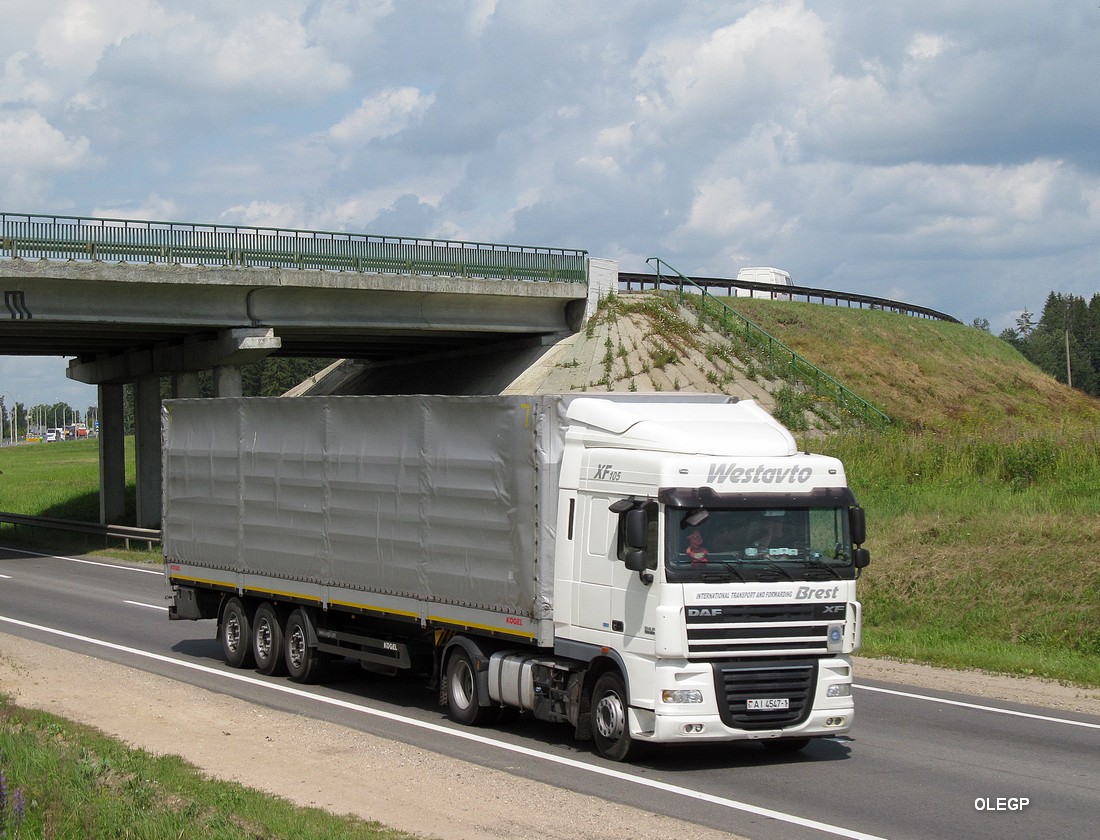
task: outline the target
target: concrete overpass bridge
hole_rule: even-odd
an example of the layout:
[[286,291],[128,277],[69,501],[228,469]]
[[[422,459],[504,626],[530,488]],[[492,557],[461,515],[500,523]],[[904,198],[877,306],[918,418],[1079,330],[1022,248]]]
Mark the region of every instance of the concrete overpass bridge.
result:
[[558,338],[579,328],[600,293],[616,288],[616,266],[577,250],[297,230],[11,214],[0,214],[0,279],[5,307],[0,313],[0,354],[69,356],[68,377],[97,386],[101,435],[101,522],[116,522],[124,513],[123,385],[133,384],[137,448],[137,525],[160,526],[160,380],[169,376],[174,397],[197,397],[199,371],[212,370],[217,396],[241,395],[241,366],[269,355],[355,359],[354,380],[344,383],[345,393],[393,393],[430,390],[437,393],[497,393]]

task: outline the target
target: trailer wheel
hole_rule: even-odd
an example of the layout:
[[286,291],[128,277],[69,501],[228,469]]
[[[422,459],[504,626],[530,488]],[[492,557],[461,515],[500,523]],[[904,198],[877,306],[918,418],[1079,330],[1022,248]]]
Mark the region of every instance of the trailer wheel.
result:
[[331,656],[310,646],[308,640],[308,619],[301,609],[296,609],[288,616],[283,636],[284,662],[290,679],[296,682],[308,684],[318,683],[323,680],[331,660]]
[[271,603],[265,602],[257,608],[253,618],[252,628],[253,644],[253,655],[258,672],[267,675],[276,675],[286,672],[284,652],[283,631],[277,611]]
[[228,665],[235,668],[246,668],[253,664],[252,636],[251,623],[247,609],[239,598],[233,597],[226,602],[219,627],[219,634],[225,659]]
[[469,654],[461,649],[455,649],[448,660],[446,668],[446,693],[448,712],[451,719],[457,723],[472,726],[480,726],[491,722],[499,715],[499,708],[492,706],[480,706],[477,677]]
[[621,677],[616,672],[609,672],[600,676],[595,683],[592,695],[591,717],[595,744],[600,754],[613,761],[626,761],[636,750],[637,745],[630,736],[628,717],[628,703],[625,685]]

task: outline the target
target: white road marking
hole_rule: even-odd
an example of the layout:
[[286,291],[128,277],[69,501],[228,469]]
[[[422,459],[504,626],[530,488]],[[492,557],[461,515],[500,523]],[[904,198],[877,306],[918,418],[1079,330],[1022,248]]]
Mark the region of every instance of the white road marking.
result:
[[125,600],[123,603],[139,607],[167,612],[170,608],[166,605],[162,605],[150,604],[129,600]]
[[857,684],[853,687],[863,690],[896,696],[944,704],[1005,715],[1020,717],[1087,728],[1100,729],[1100,724],[1031,713],[947,699],[907,692]]
[[32,556],[64,560],[75,563],[129,571],[133,571],[148,574],[153,574],[164,577],[164,569],[154,569],[128,565],[122,565],[46,553],[32,551],[4,546],[4,550],[16,552]]
[[497,741],[483,735],[454,729],[336,698],[314,694],[287,683],[269,683],[247,675],[228,672],[190,662],[7,617],[0,616],[2,622],[124,653],[181,667],[255,687],[337,707],[440,734],[508,751],[582,772],[612,778],[617,780],[738,811],[855,840],[885,840],[880,837],[770,809],[650,779],[642,778],[623,771],[588,764],[574,759],[543,753],[530,748]]

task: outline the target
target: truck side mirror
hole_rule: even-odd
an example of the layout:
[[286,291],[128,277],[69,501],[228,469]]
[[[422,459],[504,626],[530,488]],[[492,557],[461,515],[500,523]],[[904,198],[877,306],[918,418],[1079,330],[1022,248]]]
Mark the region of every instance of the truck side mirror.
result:
[[869,549],[863,548],[858,548],[853,550],[853,564],[856,569],[862,569],[867,567],[870,563],[871,558]]
[[644,509],[635,508],[625,513],[625,547],[628,551],[632,549],[639,549],[643,555],[647,542],[648,517]]
[[849,523],[851,542],[856,545],[860,545],[866,541],[866,520],[864,508],[858,506],[854,506],[849,509]]
[[648,540],[649,518],[645,509],[636,507],[621,514],[618,555],[623,562],[627,570],[638,572],[644,584],[652,584],[653,577],[649,570],[649,558],[646,548]]

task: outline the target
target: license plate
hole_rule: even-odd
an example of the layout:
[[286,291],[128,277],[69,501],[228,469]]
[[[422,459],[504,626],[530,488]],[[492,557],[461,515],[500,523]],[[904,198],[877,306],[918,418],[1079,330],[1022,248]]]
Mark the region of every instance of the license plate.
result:
[[747,710],[752,711],[781,710],[788,710],[790,702],[788,698],[770,698],[766,699],[747,699]]

